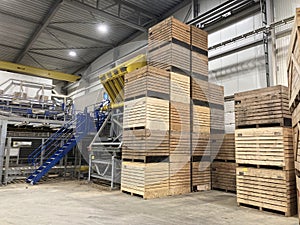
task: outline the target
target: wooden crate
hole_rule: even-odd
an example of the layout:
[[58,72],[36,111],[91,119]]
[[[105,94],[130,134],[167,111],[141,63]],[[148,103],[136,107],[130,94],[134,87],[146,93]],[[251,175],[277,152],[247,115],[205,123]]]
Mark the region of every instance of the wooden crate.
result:
[[299,200],[300,196],[300,179],[299,175],[296,175],[296,184],[297,200],[298,216],[299,222],[300,220],[300,198]]
[[196,156],[211,155],[210,140],[210,133],[197,133],[193,132],[192,135],[192,156]]
[[197,52],[192,51],[192,72],[198,74],[202,75],[203,76],[208,77],[208,59],[207,55],[204,55]]
[[148,156],[169,156],[170,150],[169,135],[169,131],[154,130],[144,129],[138,130],[124,130],[123,133],[122,159],[132,159],[141,160],[147,163],[147,158],[152,159]]
[[164,70],[176,72],[182,74],[189,74],[191,61],[190,63],[190,50],[183,46],[173,43],[168,43],[165,45],[163,45],[148,52],[148,64],[151,66]]
[[[190,132],[184,132],[174,131],[170,131],[170,162],[178,162],[179,158],[181,158],[177,156],[189,156],[190,158]],[[179,161],[185,161],[186,158],[183,158],[183,159]]]
[[236,161],[239,164],[249,164],[261,166],[272,166],[281,167],[286,170],[290,170],[294,168],[294,159],[292,130],[292,128],[274,127],[269,127],[267,128],[259,128],[237,129],[235,133]]
[[224,87],[213,83],[209,83],[209,99],[210,107],[214,107],[210,105],[217,105],[219,109],[223,109],[224,111]]
[[198,133],[210,133],[210,109],[207,107],[195,105],[193,105],[193,132]]
[[167,72],[154,67],[149,66],[145,66],[135,71],[125,74],[125,85],[124,89],[125,101],[136,98],[143,97],[155,97],[165,99],[169,99],[170,89],[170,74]]
[[239,93],[234,95],[235,101],[235,120],[236,128],[255,127],[270,125],[291,126],[291,114],[288,107],[288,89],[284,86],[279,85],[277,86],[271,87],[250,91]]
[[291,111],[292,111],[296,108],[299,103],[300,97],[300,42],[299,44],[300,36],[300,8],[297,8],[295,17],[294,24],[290,40],[290,45],[288,55],[288,61],[287,70],[288,74],[289,98],[289,106]]
[[[208,102],[209,102],[210,95],[209,92],[209,84],[207,81],[196,78],[192,78],[191,82],[192,84],[191,96],[193,100],[198,100],[200,103],[204,104]],[[197,101],[193,103],[196,104],[197,104]]]
[[132,194],[133,195],[137,195],[143,197],[144,199],[148,199],[162,197],[169,195],[169,163],[149,163],[127,162],[122,162],[121,191]]
[[281,170],[264,169],[241,167],[237,167],[236,171],[237,181],[237,201],[239,205],[245,204],[251,206],[255,206],[262,210],[273,210],[284,213],[286,217],[287,216],[293,216],[296,212],[296,201],[295,178],[295,174],[294,170],[289,170],[287,171]]
[[189,161],[187,162],[171,163],[169,164],[170,168],[170,178],[169,183],[170,181],[170,193],[171,195],[175,195],[189,193],[191,189],[190,186],[190,178],[191,180],[190,173],[190,163]]
[[183,103],[177,102],[171,102],[170,105],[170,129],[171,131],[190,132],[190,104]]
[[234,162],[235,160],[235,134],[211,134],[211,150],[212,156],[215,156],[215,159],[220,161],[229,162]]
[[214,189],[223,190],[227,192],[230,191],[236,192],[236,164],[232,162],[218,162],[218,161],[212,163],[212,188]]
[[155,98],[147,97],[136,99],[129,101],[124,102],[123,129],[132,129],[139,128],[139,129],[143,128],[153,130],[169,130],[169,101]]
[[190,102],[190,77],[185,75],[180,74],[171,72],[170,75],[170,98],[171,102],[179,102],[187,104],[191,103]]
[[225,127],[224,116],[224,109],[220,108],[215,108],[215,106],[213,105],[211,105],[210,110],[210,126],[211,130],[224,131]]
[[201,162],[193,162],[192,165],[192,176],[193,190],[196,191],[202,191],[211,190],[211,164],[212,163],[203,161]]
[[148,35],[149,49],[154,48],[166,42],[170,42],[174,40],[190,45],[191,37],[190,39],[191,27],[173,17],[170,17],[150,28],[149,29]]
[[[295,167],[296,171],[300,172],[300,140],[299,136],[300,136],[299,130],[299,126],[295,126],[293,129],[293,149],[295,161]],[[298,105],[297,107],[299,107]]]
[[191,26],[191,42],[192,46],[207,52],[208,50],[208,33],[205,31],[198,28],[194,26]]

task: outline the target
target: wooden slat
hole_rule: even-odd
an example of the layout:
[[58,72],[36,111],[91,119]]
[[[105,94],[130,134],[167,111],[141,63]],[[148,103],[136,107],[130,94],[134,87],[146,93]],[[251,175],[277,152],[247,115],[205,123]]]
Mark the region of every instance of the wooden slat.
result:
[[213,162],[212,165],[212,188],[216,189],[220,189],[226,191],[236,191],[236,164],[231,162]]

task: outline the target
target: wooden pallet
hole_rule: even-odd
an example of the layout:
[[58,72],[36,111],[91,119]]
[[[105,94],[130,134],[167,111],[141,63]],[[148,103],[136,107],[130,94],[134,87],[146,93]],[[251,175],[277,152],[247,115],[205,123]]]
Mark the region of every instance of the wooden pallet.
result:
[[198,133],[210,133],[210,109],[206,107],[203,106],[193,105],[193,132]]
[[169,130],[169,101],[155,98],[147,97],[143,97],[141,98],[124,102],[123,128],[128,129],[143,128],[153,130]]
[[148,199],[162,197],[169,195],[169,163],[147,163],[127,162],[123,162],[122,165],[121,188],[121,191],[142,197],[145,199]]
[[235,133],[236,160],[237,163],[242,164],[248,164],[266,166],[274,166],[281,167],[286,170],[290,170],[294,168],[294,158],[293,145],[292,130],[291,128],[275,127],[270,127],[266,128],[257,128],[241,129],[237,129]]
[[137,130],[124,130],[123,135],[122,158],[131,159],[142,159],[146,160],[146,156],[168,156],[170,151],[169,135],[169,131],[154,130],[144,129]]
[[211,137],[211,154],[216,157],[214,159],[226,162],[231,162],[235,161],[235,134],[212,134]]
[[171,102],[170,105],[170,129],[171,131],[190,132],[190,104],[183,103],[177,102]]
[[191,26],[191,42],[192,46],[194,46],[205,51],[208,51],[208,36],[207,32],[200,29],[194,26]]
[[235,94],[235,123],[237,128],[242,128],[242,126],[256,125],[263,124],[261,125],[274,124],[279,124],[284,127],[286,119],[291,119],[291,113],[289,112],[288,103],[287,87],[278,85],[280,86],[266,88]]
[[170,17],[157,24],[150,28],[149,27],[148,40],[149,44],[149,48],[153,48],[159,45],[164,42],[169,42],[173,40],[171,39],[175,39],[187,44],[190,45],[190,34],[191,30],[190,26],[187,25],[178,20],[173,17]]
[[262,209],[276,210],[277,211],[282,212],[287,216],[293,216],[296,212],[296,201],[295,178],[295,174],[294,170],[285,171],[283,170],[259,169],[255,168],[237,167],[236,171],[237,179],[237,200],[238,204],[246,204],[258,207]]
[[194,191],[202,191],[211,190],[211,163],[209,162],[193,162],[192,165],[192,179],[193,187]]
[[149,66],[145,66],[140,69],[136,70],[125,75],[125,85],[124,89],[125,95],[125,100],[143,96],[148,96],[153,97],[157,94],[157,98],[166,98],[169,96],[170,88],[169,82],[170,78],[170,74],[167,72],[154,67]]
[[289,98],[289,107],[292,112],[293,112],[295,108],[296,108],[300,101],[300,47],[300,42],[299,44],[300,36],[300,8],[297,8],[295,17],[294,24],[290,40],[290,45],[288,55],[288,63],[287,70],[288,74]]
[[227,162],[213,162],[212,165],[212,188],[215,189],[222,189],[222,190],[235,192],[236,190],[236,165],[235,163]]
[[180,74],[171,72],[170,75],[170,98],[171,102],[179,102],[187,104],[191,103],[190,102],[190,77]]
[[185,74],[187,73],[183,71],[190,71],[190,63],[191,65],[190,56],[190,50],[184,47],[174,43],[168,43],[168,44],[161,46],[160,47],[153,50],[149,51],[148,56],[148,64],[151,66],[161,69],[165,70],[169,70],[171,65],[172,66],[183,70],[182,73]]

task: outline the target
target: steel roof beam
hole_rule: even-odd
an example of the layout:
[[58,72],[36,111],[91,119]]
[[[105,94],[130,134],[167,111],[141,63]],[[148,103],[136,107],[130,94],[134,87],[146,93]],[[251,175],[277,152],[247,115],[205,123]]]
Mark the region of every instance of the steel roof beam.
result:
[[62,6],[63,0],[57,0],[50,8],[50,9],[47,15],[43,18],[42,22],[38,26],[28,41],[25,45],[24,49],[17,57],[15,61],[17,63],[19,63],[27,53],[38,38],[40,35],[48,25],[57,12],[60,8]]
[[84,3],[80,2],[76,0],[64,0],[64,3],[80,8],[90,12],[106,18],[122,24],[135,29],[143,32],[147,32],[147,29],[144,27],[126,20],[121,18],[117,16],[100,9],[93,7]]

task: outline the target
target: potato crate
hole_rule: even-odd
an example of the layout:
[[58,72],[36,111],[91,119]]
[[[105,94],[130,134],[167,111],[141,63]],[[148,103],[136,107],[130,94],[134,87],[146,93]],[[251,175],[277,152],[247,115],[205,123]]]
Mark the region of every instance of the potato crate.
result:
[[193,162],[192,165],[192,176],[193,190],[196,191],[204,191],[211,190],[211,163],[206,161],[202,161],[198,162]]
[[132,161],[139,161],[148,162],[152,160],[158,160],[160,155],[162,161],[169,156],[170,150],[169,131],[156,130],[142,129],[137,130],[124,130],[123,133],[122,159],[132,159]]
[[196,48],[202,50],[203,52],[202,54],[206,55],[208,50],[208,33],[205,31],[198,28],[194,26],[191,26],[191,45]]
[[207,81],[193,77],[191,81],[192,85],[191,83],[192,88],[191,93],[191,98],[194,100],[199,100],[193,103],[196,104],[197,104],[197,102],[204,104],[209,102],[210,96],[209,84]]
[[192,135],[192,156],[196,156],[211,155],[211,151],[210,142],[211,134],[209,133],[197,133],[193,132]]
[[171,131],[170,132],[170,157],[173,156],[173,157],[176,155],[188,155],[189,157],[190,151],[190,132]]
[[194,105],[193,106],[193,132],[198,133],[210,133],[210,108],[204,106]]
[[179,102],[187,104],[191,103],[190,102],[190,77],[185,75],[180,74],[171,72],[170,75],[170,98],[171,102]]
[[297,8],[295,17],[294,24],[290,40],[290,45],[288,55],[288,64],[287,68],[288,72],[289,100],[289,106],[292,113],[299,103],[300,97],[300,46],[299,42],[300,38],[299,34],[300,30],[300,8]]
[[191,31],[191,27],[173,17],[170,17],[157,24],[150,28],[149,27],[148,39],[149,45],[149,49],[152,49],[165,43],[174,41],[177,42],[182,42],[183,44],[190,45],[191,43],[191,39],[190,35]]
[[237,167],[236,171],[237,181],[237,199],[238,205],[242,206],[255,207],[262,211],[270,211],[283,214],[286,216],[291,216],[295,214],[297,210],[296,205],[297,204],[296,197],[295,174],[294,170],[283,170],[263,169],[244,167]]
[[177,102],[171,102],[170,105],[170,130],[173,131],[190,132],[190,104],[183,103]]
[[121,191],[129,194],[139,196],[145,199],[150,199],[154,198],[163,197],[169,195],[169,163],[151,163],[129,162],[122,162]]
[[215,155],[215,160],[226,162],[235,162],[235,134],[233,133],[229,134],[211,134],[211,153],[214,157]]
[[220,190],[228,192],[235,192],[236,190],[236,164],[232,162],[219,162],[217,161],[212,163],[212,188],[218,190]]
[[139,129],[162,130],[169,130],[169,101],[155,98],[147,97],[141,97],[143,98],[136,99],[129,101],[124,102],[123,129]]
[[197,52],[192,51],[192,72],[203,76],[208,78],[208,59],[207,55],[204,55]]
[[169,164],[170,170],[170,181],[169,179],[170,185],[170,194],[173,195],[183,194],[188,193],[191,191],[190,184],[190,178],[191,180],[190,171],[190,161],[185,161],[187,162],[172,162]]
[[172,43],[168,43],[164,45],[163,45],[152,50],[150,49],[148,53],[148,64],[155,67],[172,72],[176,72],[181,74],[185,74],[189,75],[191,62],[190,50],[185,47],[178,44]]
[[259,89],[257,90],[238,93],[234,95],[235,101],[235,120],[236,128],[264,127],[269,126],[291,126],[291,114],[288,107],[288,89],[284,86],[279,85],[277,86]]
[[145,66],[140,69],[136,70],[125,75],[125,85],[124,89],[125,101],[131,100],[135,98],[146,97],[154,97],[168,100],[170,96],[169,97],[170,91],[170,74],[166,71],[153,67],[149,66]]
[[257,165],[261,167],[265,166],[278,167],[282,168],[285,170],[290,170],[294,169],[294,156],[293,145],[292,128],[280,127],[270,127],[266,128],[259,128],[237,129],[235,133],[236,157],[236,162],[239,164],[246,164]]

